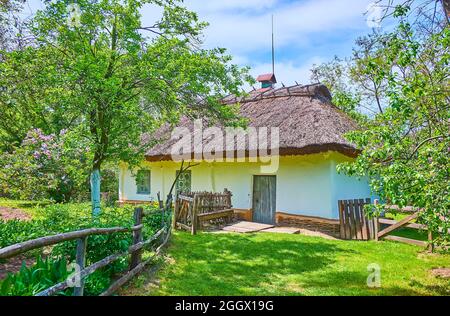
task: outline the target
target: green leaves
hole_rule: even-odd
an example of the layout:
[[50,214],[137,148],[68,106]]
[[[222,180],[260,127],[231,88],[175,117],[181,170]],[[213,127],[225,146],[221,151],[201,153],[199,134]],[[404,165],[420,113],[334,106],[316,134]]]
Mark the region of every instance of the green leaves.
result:
[[[363,150],[355,162],[341,165],[338,169],[352,175],[367,176],[371,177],[371,187],[374,194],[379,196],[383,202],[403,206],[410,205],[425,209],[418,220],[432,228],[436,243],[448,245],[450,241],[448,230],[450,226],[450,217],[448,211],[450,207],[450,157],[449,153],[450,143],[450,111],[448,93],[450,70],[447,65],[449,50],[449,33],[446,27],[434,33],[419,36],[411,25],[402,22],[395,31],[383,37],[384,42],[375,44],[376,49],[371,55],[386,54],[389,71],[387,73],[385,65],[379,68],[373,58],[359,59],[360,69],[370,69],[371,73],[385,83],[385,108],[370,120],[360,121],[363,128],[348,134],[347,138]],[[395,14],[402,15],[407,11],[400,11]]]
[[[50,258],[43,259],[37,255],[35,264],[29,268],[27,268],[24,261],[19,272],[15,274],[9,274],[7,278],[0,282],[0,296],[32,296],[53,285],[66,279],[72,271],[68,269],[68,264],[65,258],[50,259]],[[61,295],[69,295],[69,289],[64,292],[58,293]]]
[[[134,207],[130,206],[118,207],[104,207],[99,218],[93,219],[90,215],[91,211],[88,203],[82,204],[56,204],[35,210],[36,218],[29,221],[12,220],[5,222],[0,221],[0,248],[19,242],[49,235],[92,227],[130,227],[134,225],[133,218]],[[0,283],[0,295],[32,295],[65,279],[72,272],[67,267],[67,263],[75,261],[76,247],[76,241],[62,242],[54,246],[44,261],[38,256],[35,264],[28,269],[24,264],[19,273],[10,276]],[[126,251],[133,241],[130,232],[110,235],[96,235],[88,237],[87,258],[87,265],[92,264],[112,254]],[[124,271],[128,266],[128,259],[124,258],[96,272],[87,278],[85,295],[97,295],[107,288],[112,276]],[[163,216],[156,205],[145,205],[144,208],[148,215],[144,217],[144,226],[143,231],[144,239],[151,238],[161,227]],[[165,224],[170,223],[170,213],[165,213]],[[60,295],[71,295],[70,289]]]
[[[218,102],[228,93],[240,94],[239,88],[243,83],[247,71],[228,64],[231,57],[224,55],[224,49],[205,50],[200,48],[200,35],[206,24],[199,22],[196,14],[179,5],[178,1],[121,1],[109,0],[100,2],[78,1],[81,11],[81,25],[74,29],[66,24],[66,1],[57,1],[48,5],[34,20],[33,31],[41,45],[52,50],[57,57],[53,67],[46,68],[50,73],[57,70],[58,78],[54,85],[66,86],[71,96],[67,114],[71,113],[84,128],[78,130],[88,134],[94,155],[92,163],[98,165],[105,161],[123,160],[129,162],[135,161],[137,156],[142,157],[149,144],[141,143],[141,135],[152,132],[165,120],[175,122],[183,115],[203,115],[232,123],[239,120],[236,112]],[[139,8],[147,2],[164,7],[163,16],[153,25],[143,25],[140,19]]]
[[[80,24],[75,26],[68,22],[68,6],[73,1],[59,0],[44,3],[44,8],[35,15],[28,29],[34,40],[34,45],[3,54],[4,62],[0,66],[0,86],[8,88],[0,91],[0,109],[5,119],[0,121],[0,146],[10,153],[17,154],[16,161],[20,160],[21,143],[29,129],[39,128],[45,135],[58,134],[63,130],[67,130],[66,142],[71,144],[62,151],[61,164],[54,164],[50,174],[57,174],[61,168],[68,173],[78,170],[83,170],[73,177],[78,184],[87,169],[99,168],[106,163],[127,162],[131,166],[141,162],[145,152],[155,143],[146,141],[165,122],[175,125],[182,116],[197,117],[202,116],[231,125],[244,125],[243,120],[239,117],[237,108],[221,104],[220,99],[229,94],[241,95],[241,85],[248,79],[248,69],[242,69],[230,63],[231,59],[222,48],[206,49],[201,48],[201,36],[206,24],[199,21],[197,15],[183,7],[181,1],[165,0],[107,0],[97,1],[81,0],[76,2],[80,9]],[[140,9],[145,3],[159,6],[164,10],[161,18],[156,22],[141,21]],[[74,153],[70,148],[86,148],[85,152],[78,154],[79,162],[73,161]],[[31,172],[23,171],[29,177],[40,178]]]

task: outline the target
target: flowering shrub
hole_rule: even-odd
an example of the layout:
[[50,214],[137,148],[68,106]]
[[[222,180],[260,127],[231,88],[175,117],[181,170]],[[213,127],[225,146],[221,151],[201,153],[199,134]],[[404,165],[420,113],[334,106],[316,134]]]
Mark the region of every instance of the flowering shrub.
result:
[[[12,152],[7,152],[0,154],[0,191],[14,198],[37,200],[48,199],[58,202],[65,202],[75,199],[80,200],[89,196],[89,178],[91,150],[83,140],[76,137],[74,133],[68,132],[63,129],[59,134],[46,134],[40,129],[35,128],[29,131],[19,147],[15,148]],[[115,171],[113,167],[105,173],[104,181],[109,189],[116,188]]]

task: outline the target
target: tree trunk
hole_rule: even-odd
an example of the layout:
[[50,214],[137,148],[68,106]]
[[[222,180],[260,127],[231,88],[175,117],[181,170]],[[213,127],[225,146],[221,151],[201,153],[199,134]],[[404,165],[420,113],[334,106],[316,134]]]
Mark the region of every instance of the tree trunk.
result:
[[94,217],[99,216],[99,215],[101,211],[100,200],[101,202],[100,193],[100,187],[101,183],[100,176],[100,172],[99,168],[94,168],[91,174],[90,184],[91,186],[91,194],[92,210],[92,214]]

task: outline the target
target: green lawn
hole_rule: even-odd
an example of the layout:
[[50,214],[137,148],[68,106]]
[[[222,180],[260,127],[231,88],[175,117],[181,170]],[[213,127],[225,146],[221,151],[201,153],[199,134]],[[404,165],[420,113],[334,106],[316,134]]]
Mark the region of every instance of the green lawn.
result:
[[[450,255],[424,253],[422,249],[416,246],[387,241],[375,242],[328,240],[322,238],[298,235],[259,233],[255,234],[223,234],[201,233],[195,236],[182,232],[175,232],[170,246],[167,251],[167,258],[155,276],[148,273],[140,276],[127,288],[122,291],[121,295],[450,295],[450,280],[439,279],[431,275],[429,270],[436,267],[450,267]],[[372,263],[377,263],[381,268],[381,288],[369,288],[366,283],[368,275],[367,266]]]

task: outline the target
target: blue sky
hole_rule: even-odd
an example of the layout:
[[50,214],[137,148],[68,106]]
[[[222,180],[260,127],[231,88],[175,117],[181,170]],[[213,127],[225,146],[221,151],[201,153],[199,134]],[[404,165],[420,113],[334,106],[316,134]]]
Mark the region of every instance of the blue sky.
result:
[[[304,84],[309,83],[309,70],[314,63],[318,64],[331,59],[336,55],[343,57],[351,54],[354,41],[357,37],[368,33],[372,30],[367,24],[367,18],[364,14],[372,0],[206,0],[184,0],[185,5],[190,9],[198,13],[200,19],[211,23],[205,34],[204,43],[205,47],[223,47],[228,49],[228,53],[232,55],[235,63],[243,66],[247,65],[252,68],[251,74],[255,76],[262,73],[271,72],[271,15],[274,14],[275,32],[275,54],[276,58],[275,71],[278,81],[288,85],[297,81]],[[160,17],[161,11],[150,6],[146,6],[142,11],[144,25],[150,25]],[[29,14],[42,7],[40,0],[30,0],[23,14]]]

